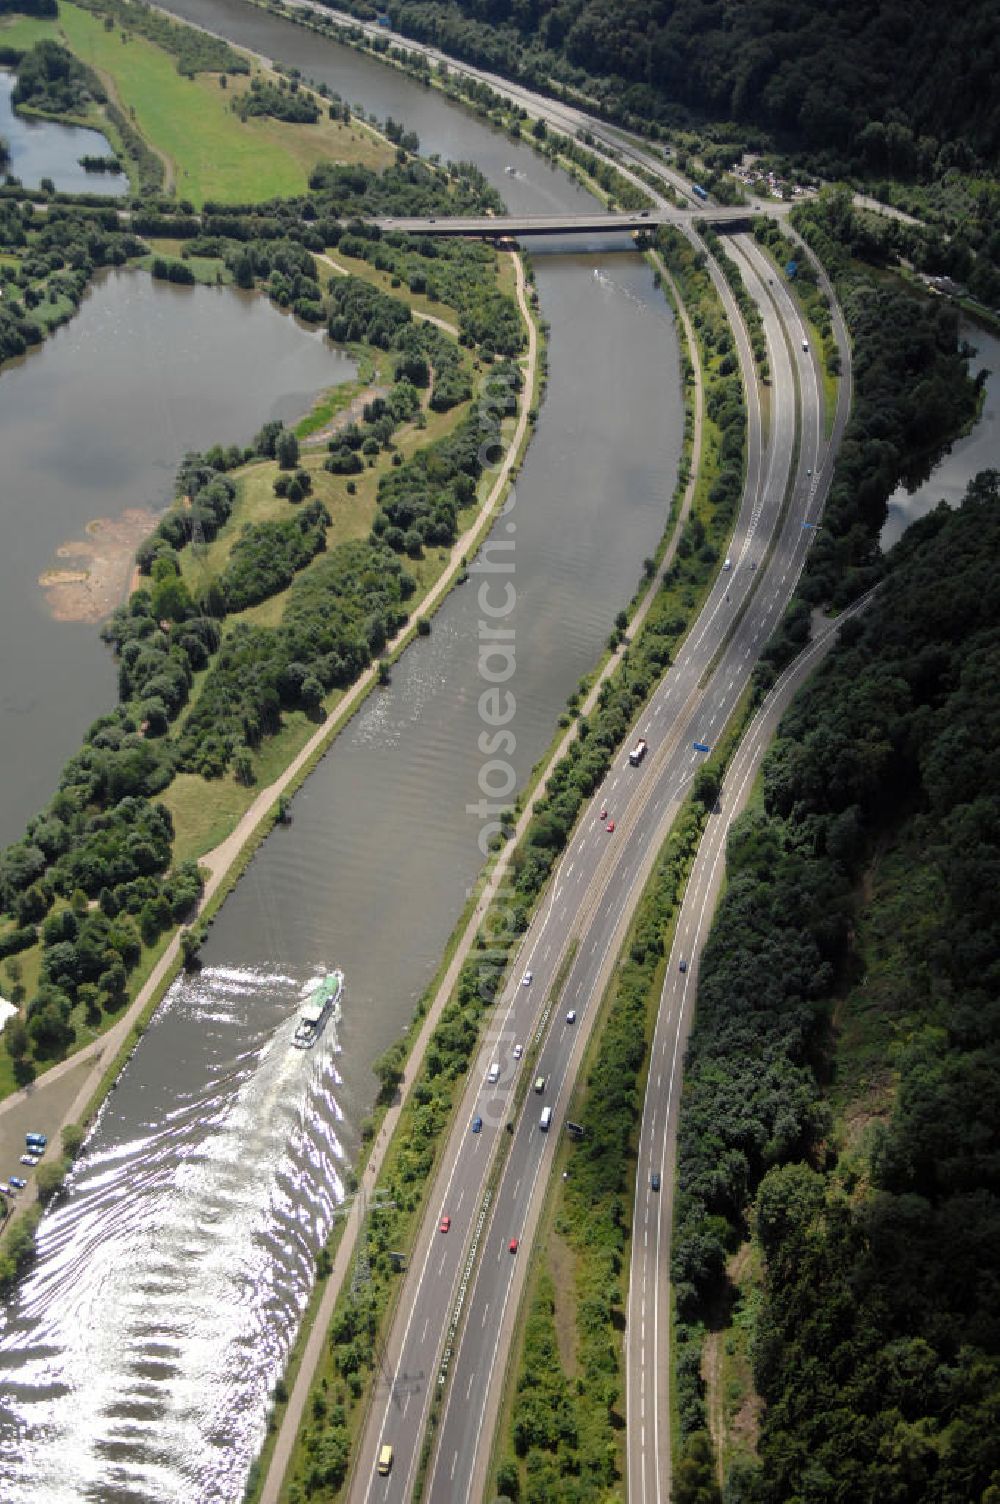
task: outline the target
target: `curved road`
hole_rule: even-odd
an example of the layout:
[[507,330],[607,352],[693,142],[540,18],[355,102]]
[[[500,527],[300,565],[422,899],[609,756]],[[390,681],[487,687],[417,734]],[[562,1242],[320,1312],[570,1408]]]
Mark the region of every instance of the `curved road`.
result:
[[[868,597],[823,627],[773,687],[741,743],[721,790],[717,819],[712,821],[700,846],[688,882],[663,985],[649,1063],[647,1092],[640,1136],[632,1222],[631,1264],[626,1335],[628,1494],[630,1504],[666,1504],[670,1497],[671,1424],[670,1389],[670,1256],[676,1160],[676,1133],[679,1114],[683,1060],[697,993],[698,965],[724,880],[726,847],[731,824],[746,806],[763,758],[792,698],[833,647],[843,621],[867,607]],[[660,1174],[661,1193],[651,1190],[652,1173]]]
[[[781,617],[808,546],[802,522],[817,515],[820,462],[822,447],[822,396],[800,319],[783,290],[771,298],[765,269],[750,289],[761,301],[774,374],[769,435],[765,442],[749,348],[728,289],[720,284],[737,336],[743,370],[750,373],[748,475],[744,501],[731,546],[732,573],[721,572],[704,609],[642,717],[636,733],[646,735],[651,750],[638,770],[621,753],[559,864],[548,896],[526,936],[516,972],[496,1007],[494,1026],[470,1081],[442,1162],[387,1346],[384,1368],[393,1377],[375,1395],[349,1496],[355,1500],[406,1500],[412,1495],[431,1399],[441,1394],[441,1413],[425,1496],[434,1504],[481,1496],[523,1269],[568,1099],[601,994],[614,965],[630,914],[701,758],[692,742],[711,743],[727,723],[761,648]],[[797,422],[793,367],[804,393],[797,472],[790,474]],[[387,1478],[375,1474],[377,1450],[386,1441],[394,1446],[394,1468]],[[543,1094],[528,1090],[522,1107],[516,1105],[517,1088],[540,1074],[547,1079]],[[568,956],[573,956],[557,1008],[548,998]],[[546,1135],[538,1125],[542,1105],[553,1107],[553,1131]],[[491,1191],[492,1166],[502,1144],[507,1159]],[[758,248],[745,239],[739,253],[760,265]],[[606,807],[617,826],[611,835],[597,813]],[[480,1134],[469,1132],[474,1113],[484,1120]],[[495,1086],[486,1079],[493,1062],[501,1068]],[[451,1218],[448,1233],[437,1231],[443,1215]],[[514,1059],[514,1043],[524,1046],[524,1059]],[[525,969],[534,973],[529,987],[520,982]],[[789,486],[789,513],[779,526]]]

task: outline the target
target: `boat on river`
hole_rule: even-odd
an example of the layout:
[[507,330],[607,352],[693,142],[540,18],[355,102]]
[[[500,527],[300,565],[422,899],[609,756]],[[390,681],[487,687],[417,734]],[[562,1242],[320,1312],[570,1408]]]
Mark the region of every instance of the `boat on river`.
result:
[[344,979],[343,972],[338,969],[324,977],[318,986],[311,991],[301,1009],[298,1022],[292,1040],[293,1046],[300,1049],[310,1048],[314,1046],[330,1016],[339,1005],[343,991]]

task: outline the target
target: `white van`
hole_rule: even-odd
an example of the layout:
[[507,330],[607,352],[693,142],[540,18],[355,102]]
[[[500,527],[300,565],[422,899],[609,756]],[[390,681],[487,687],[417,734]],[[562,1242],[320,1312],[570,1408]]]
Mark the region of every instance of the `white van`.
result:
[[546,1106],[542,1111],[539,1122],[540,1129],[543,1131],[548,1131],[552,1120],[552,1107]]
[[493,1063],[490,1067],[487,1076],[487,1080],[488,1084],[495,1084],[499,1081],[500,1067],[498,1063]]

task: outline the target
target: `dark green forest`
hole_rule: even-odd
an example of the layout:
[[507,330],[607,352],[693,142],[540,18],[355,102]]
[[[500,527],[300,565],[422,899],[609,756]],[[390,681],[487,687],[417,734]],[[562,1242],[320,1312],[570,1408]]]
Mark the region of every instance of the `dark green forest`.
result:
[[[864,163],[891,154],[914,170],[934,164],[968,166],[975,155],[994,164],[1000,151],[1000,97],[994,84],[1000,68],[1000,7],[995,0],[963,0],[946,7],[919,0],[906,4],[860,4],[839,0],[820,6],[800,0],[761,0],[727,7],[712,0],[422,0],[390,0],[385,7],[398,30],[550,91],[554,81],[582,88],[611,114],[677,124],[681,106],[709,117],[751,123],[795,138],[796,144],[827,155],[830,164]],[[355,0],[339,7],[370,18],[380,9],[373,0]]]
[[[731,1480],[727,1498],[778,1504],[845,1499],[951,1504],[997,1499],[1000,1488],[1000,1287],[996,1277],[1000,1214],[1000,728],[995,687],[1000,680],[1000,474],[978,476],[957,514],[941,508],[907,531],[872,607],[842,628],[839,647],[789,711],[763,769],[763,801],[735,823],[728,851],[728,887],[705,953],[685,1078],[673,1268],[683,1349],[726,1293],[726,1258],[754,1227],[765,1259],[765,1284],[752,1344],[755,1381],[765,1401],[759,1469]],[[682,1366],[681,1422],[689,1438],[706,1422],[696,1362]]]

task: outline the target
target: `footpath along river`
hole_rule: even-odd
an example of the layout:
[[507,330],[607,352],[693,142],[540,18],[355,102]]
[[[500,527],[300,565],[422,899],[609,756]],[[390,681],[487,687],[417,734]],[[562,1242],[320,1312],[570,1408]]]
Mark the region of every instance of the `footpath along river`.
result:
[[[395,668],[391,688],[373,695],[295,799],[291,828],[276,831],[262,847],[212,929],[201,973],[174,986],[113,1092],[74,1170],[67,1194],[41,1224],[39,1257],[0,1318],[0,1497],[11,1504],[130,1503],[236,1504],[265,1431],[269,1401],[310,1287],[315,1255],[330,1228],[374,1093],[372,1061],[397,1037],[430,977],[480,864],[481,691],[479,578],[473,572]],[[534,258],[542,313],[551,325],[549,388],[510,511],[493,533],[507,544],[512,580],[517,602],[502,623],[514,632],[512,777],[521,785],[552,735],[559,709],[600,650],[661,534],[676,475],[682,429],[677,343],[670,314],[639,257],[574,246],[542,248]],[[294,65],[381,116],[391,114],[419,132],[423,151],[475,161],[516,210],[570,209],[590,203],[566,177],[421,86],[327,41],[227,0],[204,0],[185,13],[231,39]],[[336,964],[347,974],[343,1008],[311,1052],[290,1049],[297,1002],[311,980]]]

